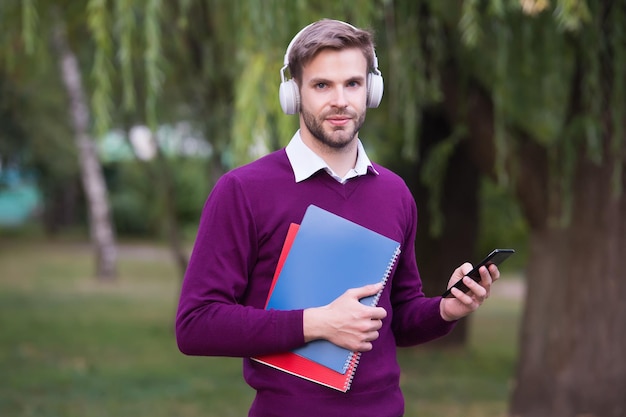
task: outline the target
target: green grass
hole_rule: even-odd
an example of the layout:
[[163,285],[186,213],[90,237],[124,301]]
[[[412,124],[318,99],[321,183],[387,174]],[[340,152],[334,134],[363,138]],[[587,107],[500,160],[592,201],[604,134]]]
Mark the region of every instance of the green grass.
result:
[[473,315],[470,325],[470,340],[467,348],[454,350],[443,350],[427,345],[416,348],[401,350],[399,355],[403,373],[402,383],[407,403],[406,416],[446,417],[501,417],[507,415],[507,403],[510,392],[516,357],[518,320],[520,314],[521,300],[494,296]]
[[[179,286],[179,279],[173,263],[167,255],[135,257],[125,251],[120,252],[120,279],[114,284],[97,283],[93,277],[91,252],[82,245],[69,242],[11,242],[4,240],[0,245],[0,416],[21,417],[98,417],[102,416],[211,417],[245,416],[254,393],[243,383],[240,359],[186,357],[179,353],[174,340],[173,321]],[[516,332],[520,308],[519,300],[493,297],[473,318],[469,348],[461,350],[444,350],[432,348],[402,349],[399,358],[404,371],[402,382],[407,402],[407,416],[463,416],[504,417],[516,352]]]

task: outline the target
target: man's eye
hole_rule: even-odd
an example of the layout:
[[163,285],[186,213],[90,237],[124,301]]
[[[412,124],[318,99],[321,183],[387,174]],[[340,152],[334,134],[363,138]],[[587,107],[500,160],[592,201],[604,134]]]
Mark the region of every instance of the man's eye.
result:
[[326,84],[324,83],[317,83],[315,86],[315,88],[320,89],[322,89],[326,87]]
[[348,83],[348,86],[351,87],[356,87],[360,85],[360,83],[356,81],[352,81]]

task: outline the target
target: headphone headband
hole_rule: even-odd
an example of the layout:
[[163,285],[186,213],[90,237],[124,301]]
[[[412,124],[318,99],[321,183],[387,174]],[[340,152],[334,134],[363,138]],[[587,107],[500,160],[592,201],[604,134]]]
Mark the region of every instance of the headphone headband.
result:
[[[289,55],[292,48],[294,44],[297,40],[306,30],[318,22],[314,22],[303,28],[298,32],[296,34],[292,39],[289,44],[284,55],[283,66],[288,68],[289,64]],[[372,49],[373,57],[373,66],[375,71],[378,71],[378,61],[376,53],[373,47]],[[356,31],[358,28],[346,22],[338,20],[331,20],[334,22],[340,23],[345,25],[351,28]]]

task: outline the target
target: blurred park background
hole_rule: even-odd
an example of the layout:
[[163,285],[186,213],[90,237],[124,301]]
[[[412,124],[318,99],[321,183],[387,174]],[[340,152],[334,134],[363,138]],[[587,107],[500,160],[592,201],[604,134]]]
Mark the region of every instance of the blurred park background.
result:
[[177,298],[202,206],[215,181],[226,171],[286,145],[297,127],[297,117],[283,115],[278,102],[279,73],[287,44],[304,25],[327,16],[374,30],[385,91],[381,107],[370,110],[360,136],[372,159],[398,172],[408,182],[421,215],[415,252],[427,295],[440,295],[453,268],[465,261],[476,262],[495,247],[514,247],[518,253],[502,267],[503,275],[488,303],[445,338],[425,346],[400,351],[408,416],[626,417],[626,332],[626,284],[622,266],[626,253],[626,94],[626,2],[615,0],[356,0],[352,2],[219,0],[5,0],[0,3],[0,376],[0,416],[244,416],[254,393],[242,382],[240,359],[185,357],[177,351],[172,327]]

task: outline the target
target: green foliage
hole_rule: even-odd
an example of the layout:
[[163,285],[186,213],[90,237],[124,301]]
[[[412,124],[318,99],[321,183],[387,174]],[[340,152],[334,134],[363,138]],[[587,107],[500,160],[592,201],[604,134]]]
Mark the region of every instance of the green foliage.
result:
[[[282,111],[277,99],[268,102],[268,97],[276,98],[277,92],[276,77],[269,77],[265,70],[280,59],[277,54],[268,56],[264,53],[251,53],[247,65],[244,66],[240,81],[235,86],[235,100],[231,148],[235,157],[234,165],[239,165],[256,159],[272,150],[285,145],[297,127],[295,123],[296,119],[281,116]],[[271,149],[268,145],[273,145]]]
[[[164,215],[159,186],[155,186],[154,178],[151,173],[158,168],[157,161],[143,163],[134,160],[107,165],[106,169],[112,213],[116,231],[121,237],[128,236],[159,237],[162,231],[161,226]],[[206,173],[206,160],[186,158],[171,158],[167,162],[173,176],[174,188],[176,192],[174,204],[177,218],[183,228],[195,227],[199,219],[203,204],[208,194],[208,179]]]
[[111,36],[109,32],[111,26],[111,19],[106,0],[90,0],[87,5],[87,11],[88,25],[93,35],[95,44],[94,53],[94,62],[92,72],[92,76],[95,82],[95,87],[91,99],[91,103],[95,117],[95,130],[97,134],[103,134],[111,126],[112,94],[112,86],[111,80],[113,68],[110,58],[112,54],[113,46]]
[[459,23],[459,27],[461,32],[461,38],[464,43],[470,47],[475,47],[483,36],[483,35],[479,19],[478,0],[468,0],[463,2],[463,7],[462,16]]
[[555,17],[559,26],[568,31],[576,31],[581,29],[583,25],[591,20],[591,14],[589,9],[585,0],[558,0],[555,9]]
[[209,180],[207,174],[207,160],[203,159],[181,158],[171,161],[171,169],[173,173],[174,187],[176,191],[176,199],[175,203],[177,217],[183,225],[196,227],[205,201],[209,192]]
[[[385,81],[385,96],[380,109],[370,112],[362,133],[371,156],[383,163],[399,158],[419,162],[417,141],[420,136],[423,110],[443,104],[442,75],[451,62],[461,67],[463,80],[476,80],[491,94],[495,113],[496,167],[503,185],[514,183],[505,177],[507,158],[514,159],[518,131],[545,147],[550,160],[552,196],[567,203],[572,185],[571,174],[581,153],[598,164],[605,160],[607,149],[614,154],[624,153],[625,72],[626,64],[624,21],[626,14],[623,2],[589,2],[582,0],[468,0],[451,4],[434,0],[329,2],[317,1],[187,0],[179,2],[124,0],[91,0],[84,2],[26,0],[0,3],[1,40],[0,65],[9,83],[24,94],[29,112],[20,112],[19,123],[5,124],[27,126],[28,135],[50,138],[49,131],[65,132],[51,140],[57,148],[71,149],[63,115],[64,93],[57,82],[50,82],[57,72],[45,41],[49,36],[52,10],[57,10],[79,55],[91,103],[95,131],[141,123],[152,125],[185,119],[202,126],[220,172],[287,144],[297,124],[297,118],[283,115],[278,104],[279,71],[286,46],[295,33],[311,21],[324,17],[337,18],[375,30],[378,56]],[[580,102],[576,109],[571,107],[576,70],[583,81]],[[623,160],[616,159],[613,191],[622,192]],[[55,106],[34,104],[40,94],[57,97]],[[37,160],[42,166],[75,157],[68,151],[67,155]],[[444,170],[437,169],[426,175],[431,184],[441,183],[433,177]],[[611,136],[610,147],[603,146],[607,130]],[[446,162],[440,158],[426,164],[432,167]],[[41,155],[40,149],[28,153]]]
[[[16,72],[6,69],[4,73],[0,67],[0,159],[4,162],[11,161],[26,171],[35,173],[38,185],[44,195],[54,195],[54,190],[62,187],[65,182],[74,180],[78,171],[78,161],[68,122],[65,97],[58,94],[59,80],[56,73],[50,71],[49,63],[43,58],[39,67],[25,67]],[[24,84],[24,78],[30,81]]]
[[480,253],[475,255],[479,257],[488,253],[495,248],[512,248],[516,250],[516,255],[502,265],[501,269],[504,273],[522,269],[527,262],[528,254],[529,228],[517,202],[508,189],[499,185],[488,179],[483,179],[480,189],[481,208],[480,213],[481,235],[477,247]]
[[161,44],[162,39],[160,18],[161,8],[161,0],[147,0],[145,23],[145,34],[146,48],[144,54],[146,81],[146,116],[148,125],[152,130],[156,129],[158,123],[156,111],[157,100],[163,81],[163,75],[160,67],[162,51]]
[[[624,123],[624,115],[626,96],[626,82],[623,74],[626,74],[626,31],[623,23],[626,18],[626,7],[617,7],[610,16],[612,20],[612,29],[613,31],[609,47],[614,57],[612,72],[615,76],[613,80],[611,99],[610,105],[611,113],[613,135],[610,148],[610,152],[617,155],[624,152],[625,147],[623,138],[626,137],[626,131]],[[613,191],[615,195],[619,195],[624,186],[622,180],[625,161],[622,159],[617,159],[613,177]]]
[[448,163],[452,154],[459,143],[463,134],[463,129],[458,129],[452,135],[433,146],[433,148],[421,171],[421,182],[428,187],[431,192],[430,198],[428,202],[428,207],[432,215],[432,219],[429,225],[429,232],[433,237],[439,237],[443,229],[444,221],[440,208],[440,203],[442,200],[443,184],[448,167]]
[[[569,224],[575,167],[582,156],[597,164],[605,163],[609,154],[622,156],[626,145],[623,117],[626,104],[623,76],[626,60],[624,52],[626,41],[623,30],[626,6],[619,2],[587,2],[583,0],[558,0],[554,5],[542,0],[510,2],[508,7],[502,7],[502,1],[483,2],[479,1],[464,2],[460,30],[463,47],[460,55],[468,75],[477,79],[492,96],[495,116],[494,128],[497,154],[496,168],[502,182],[506,184],[504,161],[515,158],[516,141],[520,141],[519,132],[544,147],[550,161],[548,182],[550,189],[551,207],[561,207],[552,223],[562,226]],[[623,192],[622,175],[623,158],[614,158],[614,180],[613,189],[616,194]]]
[[34,0],[24,0],[22,3],[22,37],[24,41],[24,46],[26,54],[33,54],[35,47],[35,33],[37,26],[38,17],[37,10],[34,3]]
[[432,15],[425,15],[424,2],[403,2],[393,7],[387,7],[384,29],[377,33],[379,62],[385,79],[385,97],[382,103],[382,109],[387,111],[380,120],[381,125],[372,127],[385,141],[381,144],[374,145],[388,147],[391,152],[390,158],[397,158],[398,154],[407,161],[417,161],[420,157],[417,144],[421,128],[421,116],[423,109],[441,102],[442,96],[440,81],[440,68],[445,58],[445,28],[441,20]]
[[158,223],[158,206],[154,204],[158,199],[157,191],[154,187],[144,167],[139,163],[133,161],[108,165],[105,169],[113,220],[116,232],[122,236],[146,236],[155,235]]
[[135,89],[133,87],[134,78],[133,75],[133,61],[132,57],[133,51],[133,36],[136,29],[136,20],[134,19],[133,2],[130,0],[119,0],[115,2],[115,32],[119,34],[118,39],[119,46],[117,55],[119,60],[120,69],[123,88],[123,109],[128,112],[132,111],[135,107],[136,101]]

